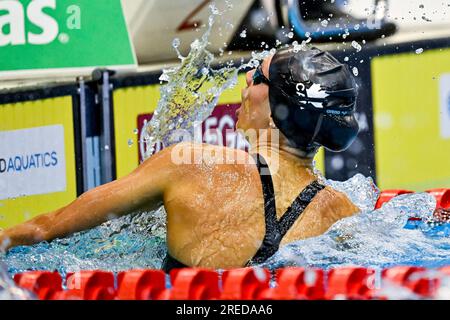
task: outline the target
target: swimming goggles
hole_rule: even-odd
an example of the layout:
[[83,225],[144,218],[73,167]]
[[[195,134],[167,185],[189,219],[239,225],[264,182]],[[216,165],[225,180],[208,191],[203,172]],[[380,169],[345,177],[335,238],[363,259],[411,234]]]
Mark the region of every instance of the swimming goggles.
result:
[[267,85],[271,84],[270,83],[270,80],[266,77],[264,75],[262,69],[262,62],[261,60],[253,75],[253,84],[256,85],[263,83]]

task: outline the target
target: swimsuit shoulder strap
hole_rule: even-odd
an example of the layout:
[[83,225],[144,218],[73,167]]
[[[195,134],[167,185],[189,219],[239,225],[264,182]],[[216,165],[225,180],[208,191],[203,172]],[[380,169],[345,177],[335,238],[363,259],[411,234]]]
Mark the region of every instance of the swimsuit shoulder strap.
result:
[[265,225],[265,236],[262,244],[258,251],[252,259],[251,263],[260,263],[264,261],[278,250],[279,242],[281,241],[280,236],[280,232],[276,215],[276,207],[274,189],[270,171],[266,161],[261,155],[257,154],[253,156],[256,162],[260,176],[263,191],[264,201]]
[[294,201],[281,218],[279,222],[279,228],[281,235],[282,239],[285,235],[301,215],[309,204],[311,203],[313,199],[319,192],[326,187],[317,181],[314,181],[305,188],[303,190]]
[[269,167],[264,159],[260,154],[253,155],[257,164],[262,184],[264,198],[265,222],[266,233],[263,242],[261,246],[253,258],[247,264],[247,266],[264,262],[278,251],[282,239],[317,194],[326,187],[315,180],[305,188],[297,197],[278,222],[276,215],[276,209],[274,189]]

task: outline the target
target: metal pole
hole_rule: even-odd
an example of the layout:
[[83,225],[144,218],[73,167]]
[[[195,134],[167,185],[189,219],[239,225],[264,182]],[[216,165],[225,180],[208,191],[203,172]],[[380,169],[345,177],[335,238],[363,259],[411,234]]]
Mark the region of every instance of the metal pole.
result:
[[101,167],[101,185],[112,181],[116,178],[115,165],[115,151],[113,125],[113,120],[110,77],[112,72],[108,70],[101,70],[101,74],[99,88],[99,98],[98,100],[100,104],[102,116],[101,117],[101,133],[100,137]]
[[81,147],[81,152],[82,156],[81,156],[83,172],[83,192],[88,191],[88,159],[87,140],[86,142],[87,136],[87,112],[86,89],[86,85],[82,76],[77,79],[79,86],[78,90],[79,96],[80,115]]

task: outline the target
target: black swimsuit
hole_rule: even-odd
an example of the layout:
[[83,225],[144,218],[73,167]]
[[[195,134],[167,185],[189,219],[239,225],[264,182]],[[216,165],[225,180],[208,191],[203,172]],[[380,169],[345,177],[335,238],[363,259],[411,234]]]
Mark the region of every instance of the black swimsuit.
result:
[[[281,218],[277,221],[275,198],[273,184],[268,165],[261,155],[253,155],[256,161],[261,180],[264,198],[265,222],[265,228],[266,232],[261,246],[255,255],[245,266],[249,266],[262,263],[275,254],[278,250],[282,239],[318,193],[326,187],[315,180],[305,188],[294,201]],[[173,269],[189,267],[172,258],[167,252],[162,268],[167,273]]]

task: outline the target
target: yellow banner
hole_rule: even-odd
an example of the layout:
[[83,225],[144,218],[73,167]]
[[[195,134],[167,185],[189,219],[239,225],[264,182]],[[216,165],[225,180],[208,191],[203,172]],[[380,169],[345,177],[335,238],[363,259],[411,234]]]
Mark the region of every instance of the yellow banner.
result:
[[403,54],[378,57],[372,60],[372,74],[376,168],[378,184],[382,189],[405,188],[417,191],[438,187],[450,187],[450,138],[443,134],[446,121],[450,121],[448,113],[441,111],[450,109],[450,100],[440,99],[440,96],[445,96],[443,90],[450,92],[450,82],[448,87],[442,85],[442,80],[450,74],[450,49],[437,49],[426,51],[421,54]]
[[[0,228],[7,228],[27,220],[37,215],[51,211],[66,205],[76,198],[76,177],[72,96],[62,97],[29,102],[0,105],[0,144],[1,172],[0,178],[4,184],[0,190],[3,200],[0,200]],[[58,190],[49,194],[47,190]],[[28,194],[21,197],[20,194]],[[19,196],[10,197],[15,194]]]

